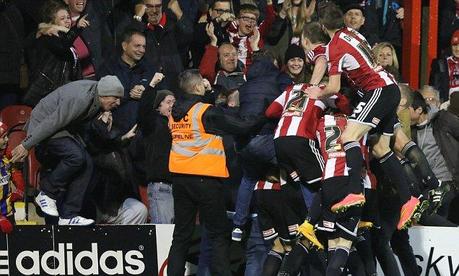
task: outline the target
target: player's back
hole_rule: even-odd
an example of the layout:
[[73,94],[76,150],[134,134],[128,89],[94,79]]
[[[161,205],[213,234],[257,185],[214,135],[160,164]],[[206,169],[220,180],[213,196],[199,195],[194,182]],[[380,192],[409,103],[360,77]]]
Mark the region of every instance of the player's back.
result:
[[327,47],[326,55],[329,63],[329,76],[344,73],[354,86],[359,89],[364,91],[368,91],[383,87],[395,83],[392,75],[385,71],[383,67],[377,64],[373,53],[370,46],[366,40],[361,34],[350,28],[342,28],[336,32]]

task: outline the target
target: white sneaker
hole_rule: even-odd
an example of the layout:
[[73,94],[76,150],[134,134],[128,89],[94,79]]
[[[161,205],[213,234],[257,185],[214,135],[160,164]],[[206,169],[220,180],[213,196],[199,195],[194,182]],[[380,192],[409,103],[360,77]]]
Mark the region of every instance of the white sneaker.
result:
[[42,192],[41,192],[36,196],[35,201],[43,212],[48,215],[58,217],[59,215],[56,204],[56,200],[52,199]]
[[86,226],[94,224],[95,222],[94,220],[85,218],[80,216],[76,216],[74,217],[69,219],[59,218],[58,225],[61,225]]

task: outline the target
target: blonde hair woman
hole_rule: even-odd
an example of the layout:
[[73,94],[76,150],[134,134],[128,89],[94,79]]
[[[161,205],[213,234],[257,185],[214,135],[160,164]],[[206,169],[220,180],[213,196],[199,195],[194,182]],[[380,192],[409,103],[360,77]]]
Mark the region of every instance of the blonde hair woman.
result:
[[376,58],[377,63],[383,67],[394,76],[397,81],[400,81],[399,64],[395,49],[391,43],[387,42],[382,42],[377,44],[373,47],[373,52]]

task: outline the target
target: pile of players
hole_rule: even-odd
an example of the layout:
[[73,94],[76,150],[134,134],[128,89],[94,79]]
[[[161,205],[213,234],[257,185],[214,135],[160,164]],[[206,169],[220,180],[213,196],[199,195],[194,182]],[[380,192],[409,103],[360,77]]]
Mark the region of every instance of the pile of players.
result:
[[[343,27],[343,15],[339,8],[332,4],[321,10],[319,22],[308,23],[304,29],[301,42],[311,61],[316,64],[311,82],[289,86],[266,110],[266,117],[279,119],[274,141],[278,166],[270,169],[265,178],[260,180],[255,187],[258,218],[265,240],[273,240],[273,246],[265,262],[263,275],[297,275],[307,265],[310,275],[322,269],[325,261],[326,275],[341,275],[354,256],[363,263],[367,275],[376,275],[376,268],[373,251],[387,276],[397,269],[389,243],[394,233],[403,232],[402,243],[409,248],[407,229],[425,213],[434,212],[441,202],[442,190],[441,184],[432,173],[422,152],[402,131],[397,115],[401,95],[399,87],[391,75],[376,63],[369,44],[362,35],[350,28]],[[405,169],[401,163],[402,158],[420,176],[419,187],[413,189],[407,179]],[[343,77],[358,96],[343,97],[340,92]],[[328,82],[323,73],[317,71],[328,63]],[[372,171],[384,176],[385,181],[377,181]],[[397,218],[389,222],[387,218]]]

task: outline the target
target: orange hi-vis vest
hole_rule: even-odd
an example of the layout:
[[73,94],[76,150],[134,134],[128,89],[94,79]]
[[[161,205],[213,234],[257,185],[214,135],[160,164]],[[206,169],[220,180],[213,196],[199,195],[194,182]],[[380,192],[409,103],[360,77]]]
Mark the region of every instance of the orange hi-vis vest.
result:
[[172,136],[172,144],[169,161],[169,171],[174,173],[207,176],[216,177],[228,177],[229,175],[226,165],[226,160],[222,137],[212,134],[206,133],[202,122],[202,117],[204,113],[211,105],[198,102],[194,105],[180,121],[175,122],[171,116],[169,119],[169,126]]

